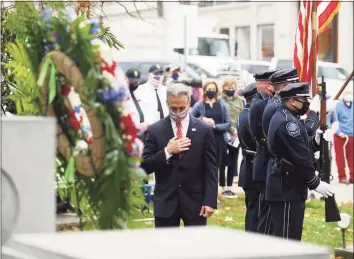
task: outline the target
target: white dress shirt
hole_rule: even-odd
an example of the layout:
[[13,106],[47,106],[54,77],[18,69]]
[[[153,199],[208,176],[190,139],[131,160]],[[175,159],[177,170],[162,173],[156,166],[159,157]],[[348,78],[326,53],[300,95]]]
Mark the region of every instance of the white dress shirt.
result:
[[[182,133],[183,137],[186,137],[189,125],[190,119],[190,115],[188,114],[185,119],[184,118],[181,122],[182,126]],[[171,123],[174,135],[175,136],[177,136],[177,123],[173,120],[171,118]],[[168,160],[173,156],[167,152],[167,148],[165,148],[166,161],[167,160]]]
[[[160,120],[160,112],[158,111],[158,107],[156,95],[156,88],[148,82],[146,84],[140,85],[136,91],[134,92],[135,96],[138,101],[144,115],[144,122],[150,125]],[[157,88],[157,93],[159,97],[161,104],[163,112],[164,117],[169,116],[169,110],[167,104],[167,86],[162,85]]]

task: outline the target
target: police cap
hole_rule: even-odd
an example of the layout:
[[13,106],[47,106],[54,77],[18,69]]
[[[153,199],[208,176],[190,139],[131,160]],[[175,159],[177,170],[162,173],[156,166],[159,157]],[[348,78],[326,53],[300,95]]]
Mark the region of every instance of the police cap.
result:
[[126,75],[127,78],[129,78],[130,83],[140,83],[140,79],[141,75],[140,71],[134,68],[132,68],[127,70],[125,75]]
[[254,75],[255,80],[269,80],[269,77],[277,71],[277,70],[270,69],[268,70],[264,70],[259,72],[255,74]]
[[290,69],[282,69],[277,71],[271,75],[269,79],[271,84],[277,84],[289,82],[298,82],[298,73],[296,68],[292,68]]
[[282,99],[296,97],[310,97],[309,90],[309,83],[304,82],[300,82],[298,83],[291,83],[284,87],[279,93],[280,98]]
[[149,73],[156,73],[163,72],[162,66],[158,64],[154,64],[156,65],[152,65],[149,70]]
[[243,96],[246,100],[247,99],[255,95],[256,93],[257,95],[257,89],[255,81],[254,83],[252,83],[248,85],[241,91],[240,91],[239,95]]

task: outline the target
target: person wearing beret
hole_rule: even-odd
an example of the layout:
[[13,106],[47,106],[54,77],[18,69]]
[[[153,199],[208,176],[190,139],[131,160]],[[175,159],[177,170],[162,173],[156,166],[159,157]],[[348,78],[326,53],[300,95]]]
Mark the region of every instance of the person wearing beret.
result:
[[252,100],[252,99],[257,93],[256,83],[252,83],[243,90],[239,92],[239,95],[243,96],[246,101],[245,107],[241,112],[236,122],[236,126],[240,143],[242,150],[243,158],[240,166],[239,181],[239,187],[242,187],[245,193],[245,203],[246,207],[245,222],[245,231],[257,232],[258,208],[259,192],[258,192],[254,182],[253,181],[253,159],[256,149],[256,143],[251,133],[248,121],[248,115]]
[[[308,189],[316,191],[325,197],[333,196],[334,192],[329,184],[320,180],[316,175],[313,163],[313,150],[319,150],[320,139],[323,132],[318,129],[313,137],[309,138],[307,131],[299,118],[307,112],[309,108],[309,83],[290,83],[279,92],[282,105],[275,113],[272,118],[269,126],[268,137],[269,145],[275,157],[276,162],[267,178],[266,193],[266,199],[269,203],[274,235],[282,238],[289,239],[301,240],[305,208],[305,201],[308,196]],[[330,137],[327,130],[323,135],[327,141]]]
[[275,70],[265,70],[254,75],[258,93],[253,98],[249,113],[249,122],[252,135],[257,143],[257,147],[253,162],[253,180],[256,182],[259,193],[259,214],[257,230],[258,233],[267,234],[271,234],[271,223],[269,207],[265,198],[265,190],[268,161],[268,152],[266,148],[266,142],[263,135],[262,122],[262,116],[266,105],[270,97],[274,96],[274,88],[269,83],[269,77],[277,71]]

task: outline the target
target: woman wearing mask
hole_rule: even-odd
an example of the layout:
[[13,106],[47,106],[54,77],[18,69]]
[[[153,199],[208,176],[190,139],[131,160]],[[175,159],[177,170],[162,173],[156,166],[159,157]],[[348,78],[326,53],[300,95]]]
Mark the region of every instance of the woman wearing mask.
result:
[[[222,84],[222,88],[223,92],[222,95],[222,99],[228,107],[230,114],[231,124],[231,128],[229,132],[229,136],[228,141],[231,142],[235,141],[237,134],[236,127],[236,122],[243,108],[243,101],[241,97],[235,94],[237,89],[236,79],[232,76],[228,76],[223,80]],[[228,153],[223,157],[222,164],[220,168],[220,185],[222,188],[222,195],[226,198],[232,198],[236,197],[235,193],[231,191],[234,176],[238,176],[238,168],[237,164],[239,149],[239,147],[235,147],[227,144]],[[228,169],[227,172],[227,187],[225,187],[225,171],[226,165]]]
[[201,119],[212,127],[214,132],[216,147],[218,168],[220,169],[222,162],[223,155],[226,153],[227,138],[227,134],[230,130],[231,126],[229,115],[229,111],[224,101],[219,98],[219,93],[217,84],[214,82],[206,82],[203,87],[203,101],[200,101],[195,104],[192,109],[191,114],[193,116]]

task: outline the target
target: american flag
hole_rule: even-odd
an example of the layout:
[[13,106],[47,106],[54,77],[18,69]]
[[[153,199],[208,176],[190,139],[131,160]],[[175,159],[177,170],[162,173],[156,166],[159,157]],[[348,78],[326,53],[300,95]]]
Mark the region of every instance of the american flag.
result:
[[340,3],[339,1],[318,1],[314,2],[312,1],[304,0],[300,2],[300,8],[298,16],[298,24],[295,37],[294,58],[294,67],[298,69],[299,76],[299,80],[303,82],[311,82],[312,70],[312,58],[314,54],[311,49],[312,39],[312,8],[317,9],[316,36],[316,51],[315,55],[317,60],[318,48],[319,44],[318,37],[325,29],[339,11]]

